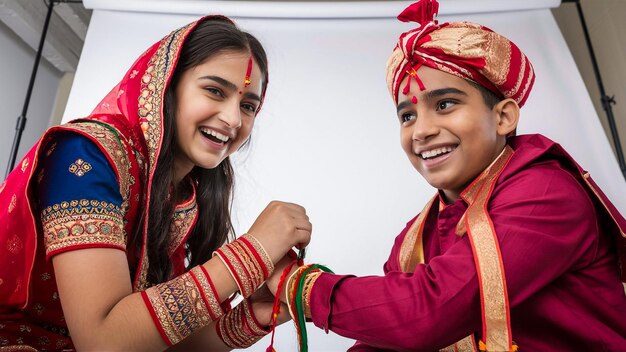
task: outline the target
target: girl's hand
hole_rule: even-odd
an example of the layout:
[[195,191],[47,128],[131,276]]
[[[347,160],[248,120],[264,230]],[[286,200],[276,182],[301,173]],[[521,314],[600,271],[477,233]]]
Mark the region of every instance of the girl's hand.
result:
[[264,247],[271,259],[273,263],[277,263],[285,254],[295,246],[299,248],[305,247],[309,243],[311,238],[312,226],[306,213],[305,208],[296,204],[277,201],[272,201],[262,212],[251,227],[249,233],[255,237]]

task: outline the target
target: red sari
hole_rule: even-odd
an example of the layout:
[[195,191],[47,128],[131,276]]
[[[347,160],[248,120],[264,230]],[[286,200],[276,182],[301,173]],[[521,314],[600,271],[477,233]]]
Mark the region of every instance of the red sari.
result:
[[[63,251],[99,247],[116,248],[126,250],[135,293],[148,287],[146,279],[149,264],[146,251],[148,241],[146,224],[152,179],[161,147],[163,129],[162,122],[164,92],[177,62],[182,45],[190,32],[198,22],[194,22],[171,33],[144,52],[127,72],[122,80],[102,101],[89,117],[49,129],[0,186],[0,350],[73,350],[73,345],[69,336],[58,297],[54,272],[50,259],[54,255]],[[74,213],[55,227],[42,228],[42,209],[38,207],[37,186],[42,177],[40,165],[53,148],[58,137],[69,132],[86,137],[104,154],[116,176],[122,202],[121,206],[123,217],[112,222],[109,218],[88,214],[83,218]],[[195,197],[177,207],[171,234],[170,250],[174,275],[184,272],[184,243],[195,222]],[[81,222],[87,220],[103,231],[91,231],[88,236],[83,234]],[[134,246],[130,234],[137,233],[142,237],[142,246]],[[68,212],[74,211],[70,204]]]

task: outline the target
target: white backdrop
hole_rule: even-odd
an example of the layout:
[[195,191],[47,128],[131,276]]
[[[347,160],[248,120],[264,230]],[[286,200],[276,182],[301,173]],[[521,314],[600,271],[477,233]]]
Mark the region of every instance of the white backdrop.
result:
[[[270,60],[270,84],[264,108],[257,120],[251,147],[235,159],[238,175],[234,214],[236,227],[239,233],[245,232],[266,204],[274,199],[296,202],[306,207],[314,226],[314,238],[308,253],[309,261],[324,263],[339,273],[378,275],[395,238],[406,222],[418,212],[434,191],[409,164],[399,145],[399,129],[394,107],[385,87],[385,64],[399,34],[412,26],[398,22],[394,17],[412,1],[323,2],[211,1],[197,0],[173,1],[157,0],[84,0],[85,5],[94,11],[65,115],[65,121],[86,115],[117,82],[140,53],[171,30],[206,14],[222,13],[232,17],[240,27],[255,34],[265,46]],[[577,69],[549,9],[559,4],[559,0],[484,0],[480,1],[440,0],[441,21],[468,20],[484,24],[512,39],[529,57],[534,65],[537,77],[534,89],[522,112],[519,134],[538,132],[558,141],[588,170],[622,212],[626,212],[626,186]],[[310,351],[344,351],[352,342],[309,325]],[[295,333],[289,323],[277,331],[278,351],[296,351]],[[265,351],[269,341],[265,339],[249,351]]]

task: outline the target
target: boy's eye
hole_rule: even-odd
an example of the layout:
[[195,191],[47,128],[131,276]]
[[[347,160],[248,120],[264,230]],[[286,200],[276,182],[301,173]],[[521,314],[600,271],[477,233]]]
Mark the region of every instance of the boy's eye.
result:
[[451,100],[442,100],[437,103],[437,111],[445,110],[446,109],[451,107],[455,105],[455,102]]
[[402,113],[400,116],[400,121],[401,123],[405,123],[413,120],[417,117],[416,116],[414,113],[410,113],[408,112],[406,113]]

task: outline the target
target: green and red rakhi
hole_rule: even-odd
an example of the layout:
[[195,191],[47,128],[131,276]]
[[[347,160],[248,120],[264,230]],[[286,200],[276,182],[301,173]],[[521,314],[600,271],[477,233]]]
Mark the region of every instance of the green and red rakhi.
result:
[[[290,252],[290,257],[294,258],[290,264],[286,266],[282,273],[279,281],[274,303],[271,319],[270,329],[272,333],[270,345],[265,352],[277,352],[274,348],[274,340],[276,324],[276,320],[280,311],[281,302],[280,299],[283,287],[287,290],[287,299],[289,312],[294,321],[298,338],[299,352],[308,352],[308,343],[306,327],[306,322],[305,301],[315,279],[323,272],[334,273],[330,269],[322,265],[316,264],[304,265],[305,248],[299,250],[297,257],[294,252]],[[287,278],[294,265],[298,265],[298,269]]]

